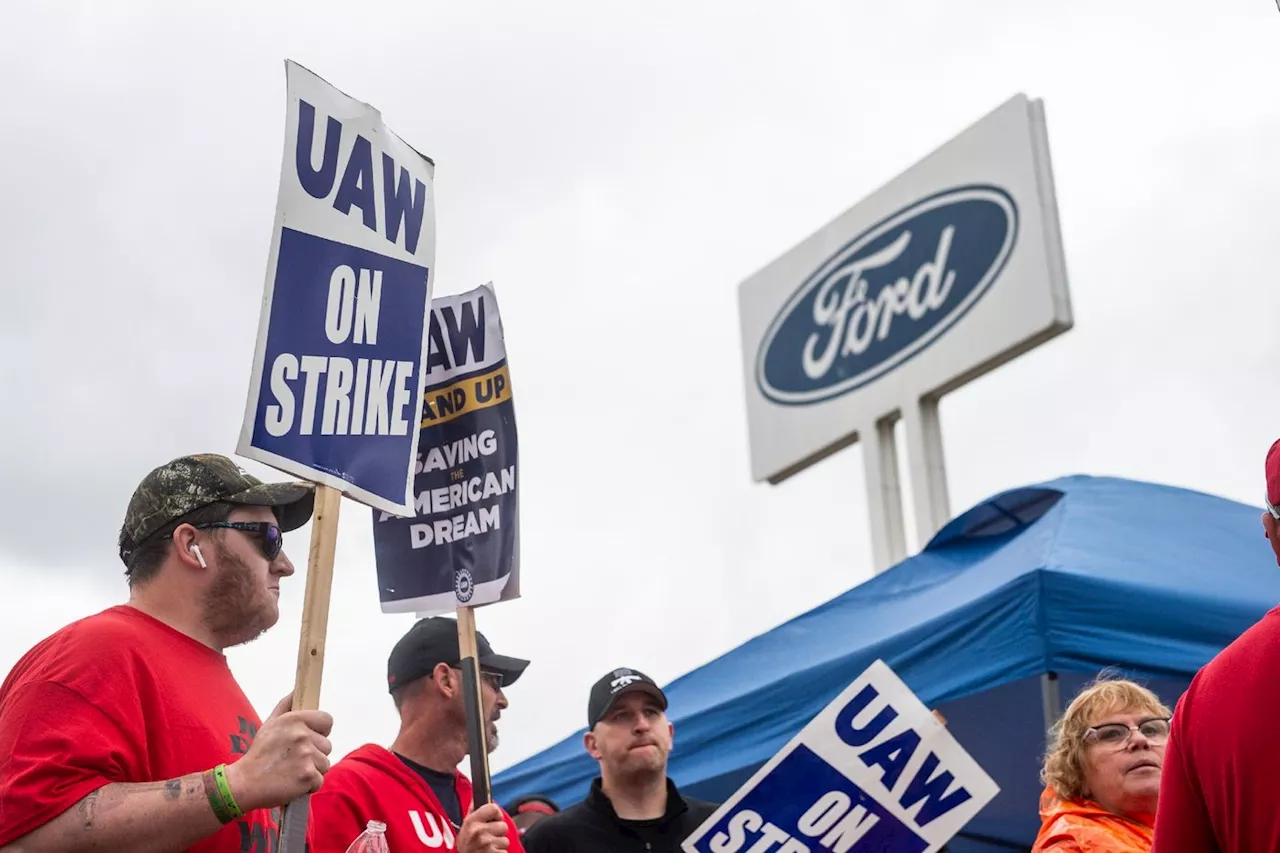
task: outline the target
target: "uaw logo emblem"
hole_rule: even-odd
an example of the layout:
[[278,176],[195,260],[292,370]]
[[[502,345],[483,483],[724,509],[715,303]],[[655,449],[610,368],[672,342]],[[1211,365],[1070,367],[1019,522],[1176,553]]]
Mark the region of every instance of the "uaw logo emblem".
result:
[[614,678],[610,682],[611,688],[611,692],[615,693],[632,683],[644,680],[640,676],[629,670],[622,669],[613,671]]
[[460,568],[455,573],[455,594],[459,602],[466,602],[470,600],[474,593],[474,588],[472,574],[467,568]]
[[947,189],[900,209],[843,245],[804,280],[769,325],[756,356],[755,381],[764,397],[782,405],[807,405],[829,400],[871,383],[922,352],[965,316],[994,285],[1016,244],[1019,225],[1018,206],[1009,194],[996,186],[974,185]]

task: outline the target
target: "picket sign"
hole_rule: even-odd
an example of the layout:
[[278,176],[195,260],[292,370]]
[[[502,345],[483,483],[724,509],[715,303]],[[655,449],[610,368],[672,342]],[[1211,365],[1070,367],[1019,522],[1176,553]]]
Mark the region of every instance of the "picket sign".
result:
[[[406,144],[382,122],[378,109],[349,97],[297,63],[285,61],[287,90],[284,152],[251,377],[237,453],[315,484],[315,500],[292,709],[313,710],[319,708],[340,507],[343,494],[370,507],[400,515],[411,514],[413,470],[425,378],[427,317],[430,309],[435,247],[434,163]],[[285,853],[304,853],[310,800],[305,796],[285,807],[279,849]]]
[[370,512],[380,605],[384,613],[416,613],[419,617],[448,614],[462,608],[512,600],[520,596],[519,558],[518,437],[510,368],[497,296],[491,281],[464,293],[433,296],[429,328],[426,383],[413,485],[415,511],[405,518],[377,510]]
[[934,853],[999,793],[998,786],[950,734],[940,713],[928,709],[883,661],[877,660],[780,750],[682,843],[685,853],[736,853],[748,850],[767,850],[771,853],[873,853]]
[[475,617],[477,607],[519,597],[518,439],[503,326],[492,282],[463,293],[433,297],[427,341],[426,380],[414,481],[414,514],[404,517],[375,509],[371,514],[379,597],[383,613],[413,612],[420,618],[452,612],[456,615],[466,715],[474,809],[491,801],[491,784]]

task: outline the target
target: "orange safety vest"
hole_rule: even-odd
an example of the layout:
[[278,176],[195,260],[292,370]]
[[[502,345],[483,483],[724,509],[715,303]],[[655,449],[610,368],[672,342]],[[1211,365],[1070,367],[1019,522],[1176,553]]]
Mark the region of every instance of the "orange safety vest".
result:
[[1062,799],[1050,788],[1046,788],[1040,799],[1040,812],[1042,825],[1031,853],[1152,853],[1154,827],[1105,810],[1095,802],[1085,799]]

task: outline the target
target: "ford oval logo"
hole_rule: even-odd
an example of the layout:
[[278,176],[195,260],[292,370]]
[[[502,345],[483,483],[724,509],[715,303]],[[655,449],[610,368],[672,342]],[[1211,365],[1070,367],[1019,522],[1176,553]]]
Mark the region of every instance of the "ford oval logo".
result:
[[756,381],[763,394],[774,402],[790,405],[812,404],[842,395],[876,380],[924,350],[965,315],[990,288],[1007,261],[1018,235],[1018,206],[1007,192],[994,186],[969,185],[950,189],[923,199],[881,221],[846,244],[806,279],[770,324],[756,357]]

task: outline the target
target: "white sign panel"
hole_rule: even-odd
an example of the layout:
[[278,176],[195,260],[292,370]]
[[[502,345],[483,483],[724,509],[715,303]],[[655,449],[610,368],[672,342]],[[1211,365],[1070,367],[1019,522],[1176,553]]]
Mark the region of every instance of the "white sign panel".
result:
[[252,375],[237,453],[339,491],[376,509],[400,515],[413,514],[412,482],[426,374],[426,345],[435,251],[434,165],[387,128],[376,108],[349,97],[303,67],[288,61],[285,147]]
[[807,853],[812,850],[845,853],[932,853],[948,841],[1000,791],[996,784],[884,662],[876,661],[682,843],[685,853],[730,853],[767,850],[773,853]]
[[1019,94],[743,283],[739,295],[753,478],[778,482],[839,448],[881,418],[947,392],[1069,329],[1072,321],[1042,104]]

